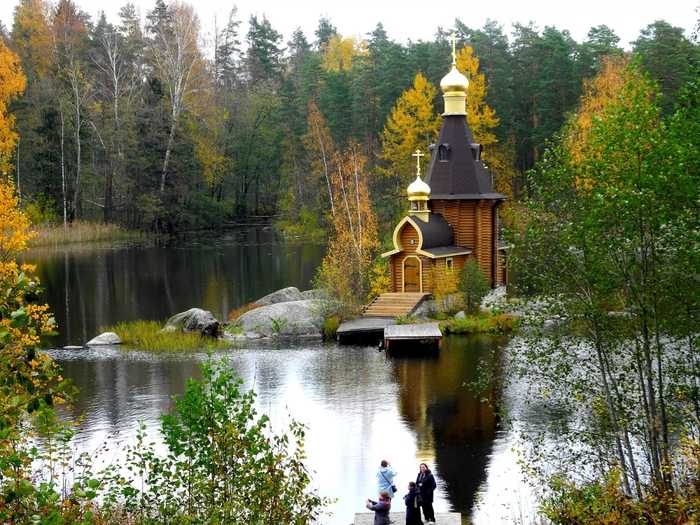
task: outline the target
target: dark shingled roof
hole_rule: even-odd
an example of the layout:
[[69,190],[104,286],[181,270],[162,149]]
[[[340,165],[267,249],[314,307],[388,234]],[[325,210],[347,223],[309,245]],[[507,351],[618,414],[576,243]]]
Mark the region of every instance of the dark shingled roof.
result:
[[[475,160],[472,150],[472,145],[475,141],[467,122],[465,115],[448,115],[443,117],[443,121],[439,135],[431,156],[424,180],[431,188],[430,200],[450,199],[471,200],[505,200],[506,196],[494,192],[490,179],[485,170],[482,160]],[[440,144],[449,144],[448,161],[440,161],[438,151]]]
[[441,214],[430,214],[428,223],[418,219],[411,221],[421,231],[423,242],[421,248],[424,250],[437,247],[453,245],[454,239],[454,233],[453,228],[449,225]]
[[458,253],[464,253],[467,249],[463,247],[453,245],[454,241],[454,231],[451,225],[446,221],[442,214],[430,214],[429,222],[425,222],[419,219],[410,220],[421,232],[423,242],[420,249],[435,256],[446,256]]

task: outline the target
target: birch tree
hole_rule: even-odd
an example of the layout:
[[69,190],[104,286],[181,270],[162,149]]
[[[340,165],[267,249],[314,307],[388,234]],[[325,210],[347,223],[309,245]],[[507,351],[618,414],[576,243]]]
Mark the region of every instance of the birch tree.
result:
[[[67,111],[70,115],[75,151],[75,174],[73,180],[72,211],[74,217],[80,216],[82,208],[82,134],[87,112],[87,105],[92,89],[91,80],[86,62],[87,15],[79,10],[76,4],[69,0],[61,0],[57,6],[52,26],[54,42],[53,52],[59,83],[67,88],[64,95],[59,93],[61,112]],[[66,174],[65,157],[62,158],[62,173]],[[67,221],[67,210],[64,204],[64,226]],[[64,181],[64,202],[65,204],[67,187]],[[66,127],[62,125],[62,135]],[[61,142],[65,143],[63,136]]]
[[[521,345],[514,345],[509,362],[520,382],[522,398],[539,405],[545,414],[557,414],[541,425],[523,427],[530,460],[525,462],[551,487],[561,486],[562,478],[575,487],[586,486],[586,479],[603,486],[611,479],[618,480],[620,492],[628,498],[671,509],[669,502],[684,490],[683,472],[698,458],[683,444],[698,435],[696,338],[697,315],[700,292],[696,277],[698,231],[696,170],[680,161],[688,149],[696,150],[697,109],[675,123],[682,132],[670,136],[661,120],[656,91],[638,70],[620,69],[620,88],[590,93],[583,106],[597,107],[582,143],[573,150],[567,136],[544,156],[529,207],[522,245],[527,255],[524,282],[535,291],[539,307],[532,310],[531,321],[558,320],[552,329],[527,331]],[[610,84],[602,78],[590,86]]]
[[153,22],[148,28],[150,35],[148,46],[150,62],[154,75],[161,83],[165,91],[169,108],[169,127],[160,181],[160,191],[164,192],[168,173],[168,169],[179,118],[183,113],[193,107],[195,96],[203,87],[205,68],[199,45],[199,21],[193,6],[182,2],[173,2],[167,7],[165,16],[152,16],[158,14],[155,10],[151,13]]

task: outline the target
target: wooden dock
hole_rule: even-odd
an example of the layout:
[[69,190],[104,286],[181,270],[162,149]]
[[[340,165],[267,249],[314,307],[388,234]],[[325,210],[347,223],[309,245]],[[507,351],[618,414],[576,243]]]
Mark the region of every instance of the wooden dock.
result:
[[423,323],[419,324],[396,325],[388,326],[384,329],[384,346],[388,356],[408,355],[413,356],[429,355],[431,353],[439,352],[442,341],[442,334],[437,323]]
[[[450,512],[441,513],[437,511],[435,514],[436,524],[445,525],[462,525],[462,518],[460,513]],[[374,512],[368,511],[361,513],[356,513],[354,519],[354,525],[373,525],[374,521]],[[401,525],[405,523],[405,509],[400,512],[390,512],[390,520],[397,525]]]
[[338,328],[336,334],[338,342],[342,344],[370,344],[377,345],[383,341],[385,328],[396,324],[396,319],[393,317],[362,317],[342,323]]

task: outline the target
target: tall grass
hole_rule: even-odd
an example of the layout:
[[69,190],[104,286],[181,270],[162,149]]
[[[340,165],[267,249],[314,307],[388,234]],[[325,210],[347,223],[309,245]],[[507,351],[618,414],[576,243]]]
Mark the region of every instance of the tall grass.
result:
[[36,236],[29,242],[30,246],[51,246],[76,243],[85,243],[102,241],[107,242],[130,241],[147,239],[147,235],[141,231],[127,230],[114,224],[90,223],[75,221],[68,226],[41,224],[35,225],[32,229],[36,232]]
[[452,318],[439,323],[443,333],[462,334],[485,333],[502,333],[515,330],[519,324],[519,320],[516,316],[508,314],[499,314],[495,315],[483,312],[472,316],[468,316],[463,319]]
[[231,342],[219,339],[202,336],[198,334],[184,333],[180,330],[167,331],[163,330],[163,324],[156,321],[147,321],[139,320],[137,321],[119,323],[113,326],[100,327],[100,332],[114,332],[121,338],[123,349],[148,351],[158,353],[180,353],[201,351],[208,348],[217,349],[227,349],[232,347]]

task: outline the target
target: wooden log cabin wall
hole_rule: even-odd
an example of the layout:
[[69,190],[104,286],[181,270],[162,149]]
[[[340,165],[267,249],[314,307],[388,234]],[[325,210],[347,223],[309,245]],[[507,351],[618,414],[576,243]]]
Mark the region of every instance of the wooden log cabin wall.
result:
[[481,158],[481,145],[475,142],[467,121],[466,99],[469,82],[456,68],[453,45],[453,62],[451,70],[441,81],[445,108],[441,129],[435,144],[430,146],[430,157],[425,179],[421,180],[420,157],[424,155],[418,150],[414,155],[417,159],[417,178],[407,189],[410,206],[408,214],[394,229],[394,248],[382,255],[389,258],[391,291],[431,293],[453,273],[461,271],[467,259],[473,256],[493,288],[505,285],[507,277],[507,254],[510,247],[499,241],[498,207],[507,197],[494,192],[491,182]]

